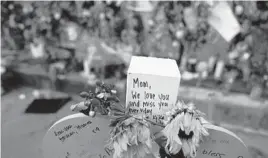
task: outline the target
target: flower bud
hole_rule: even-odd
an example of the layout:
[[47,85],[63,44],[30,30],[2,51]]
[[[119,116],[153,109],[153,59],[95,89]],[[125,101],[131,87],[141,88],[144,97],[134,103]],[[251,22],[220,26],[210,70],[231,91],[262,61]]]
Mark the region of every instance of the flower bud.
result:
[[116,94],[118,92],[115,90],[111,90],[112,95],[113,94]]
[[243,6],[239,5],[238,4],[235,8],[235,14],[237,15],[241,15],[242,14],[244,10]]
[[104,98],[104,93],[101,93],[96,96],[101,99]]
[[80,97],[84,98],[89,97],[89,93],[85,92],[81,92],[80,95]]
[[95,117],[96,114],[95,111],[89,111],[89,116],[94,117]]
[[184,35],[184,31],[182,30],[178,30],[176,33],[176,37],[179,39],[181,39]]

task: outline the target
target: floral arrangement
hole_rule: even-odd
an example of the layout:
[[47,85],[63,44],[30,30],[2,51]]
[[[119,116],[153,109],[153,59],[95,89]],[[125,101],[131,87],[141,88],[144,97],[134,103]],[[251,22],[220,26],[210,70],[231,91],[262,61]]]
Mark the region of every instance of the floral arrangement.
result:
[[176,154],[182,148],[183,152],[185,156],[189,155],[192,157],[196,157],[196,149],[199,145],[200,138],[202,138],[202,136],[208,136],[208,133],[206,129],[202,124],[203,118],[205,114],[198,110],[196,108],[193,104],[186,104],[182,102],[178,102],[177,106],[167,113],[168,118],[165,124],[165,127],[162,132],[167,138],[167,142],[165,147],[167,151],[168,151],[172,154]]
[[145,120],[141,117],[137,118],[129,116],[127,117],[122,117],[122,119],[116,123],[115,127],[112,129],[111,134],[111,141],[110,141],[113,146],[115,150],[114,154],[114,158],[121,158],[125,157],[130,158],[135,158],[144,157],[148,154],[152,153],[151,148],[152,150],[152,144],[151,133],[149,127],[150,126],[149,122]]
[[103,82],[97,82],[95,93],[91,92],[83,92],[79,95],[86,100],[70,107],[72,111],[78,111],[94,117],[97,110],[102,114],[110,116],[111,120],[110,126],[113,127],[110,133],[110,143],[113,147],[115,151],[113,156],[116,158],[141,158],[151,154],[152,156],[152,143],[156,138],[151,130],[151,126],[160,126],[164,129],[160,132],[165,137],[167,141],[165,145],[165,148],[168,154],[174,155],[182,151],[183,151],[184,156],[196,157],[196,150],[202,137],[209,135],[206,129],[203,125],[204,118],[204,113],[196,109],[193,104],[186,104],[183,102],[178,102],[176,106],[168,112],[166,113],[167,119],[164,123],[164,125],[159,125],[148,119],[144,116],[139,114],[137,115],[133,115],[129,114],[129,109],[121,104],[119,99],[116,96],[116,91],[113,86],[104,84]]
[[115,94],[117,93],[116,90],[112,89],[115,87],[113,85],[109,85],[105,84],[102,82],[97,82],[96,84],[96,88],[94,94],[92,91],[86,92],[85,91],[80,93],[80,96],[86,100],[84,101],[79,103],[71,106],[71,110],[74,111],[84,112],[82,113],[88,112],[88,114],[86,115],[95,116],[95,111],[99,111],[102,114],[107,115],[109,112],[109,108],[111,103],[115,103],[119,102],[119,100]]

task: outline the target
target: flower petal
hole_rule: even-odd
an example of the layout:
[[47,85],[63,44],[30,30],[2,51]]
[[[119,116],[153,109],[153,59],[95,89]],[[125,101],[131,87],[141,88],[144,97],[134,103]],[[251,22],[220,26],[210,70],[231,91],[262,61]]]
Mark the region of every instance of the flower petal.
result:
[[101,93],[96,96],[101,99],[104,97],[104,93]]
[[184,140],[182,148],[183,150],[184,156],[185,156],[189,155],[190,151],[190,148],[187,142],[185,141]]

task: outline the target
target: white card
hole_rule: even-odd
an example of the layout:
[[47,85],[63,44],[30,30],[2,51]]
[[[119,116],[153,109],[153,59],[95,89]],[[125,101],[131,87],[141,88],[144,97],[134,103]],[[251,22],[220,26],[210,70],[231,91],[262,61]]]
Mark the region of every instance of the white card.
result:
[[180,82],[180,73],[176,61],[171,59],[156,58],[150,57],[141,57],[133,56],[128,70],[127,82],[127,86],[126,105],[130,107],[129,114],[142,114],[146,116],[154,121],[158,123],[162,123],[165,113],[176,104]]
[[231,9],[227,2],[219,2],[215,7],[211,9],[211,16],[209,16],[208,21],[208,23],[216,29],[227,42],[230,42],[240,31],[240,25],[238,22]]

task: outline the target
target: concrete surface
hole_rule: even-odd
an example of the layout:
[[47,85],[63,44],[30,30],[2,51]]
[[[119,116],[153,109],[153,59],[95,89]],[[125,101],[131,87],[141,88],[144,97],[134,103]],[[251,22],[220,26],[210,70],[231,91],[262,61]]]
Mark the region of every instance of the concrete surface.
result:
[[[70,101],[64,106],[58,112],[54,114],[28,114],[24,113],[25,110],[32,101],[34,99],[32,93],[34,89],[30,88],[21,88],[5,95],[1,97],[2,125],[1,127],[2,131],[2,149],[1,156],[4,158],[42,158],[41,149],[41,143],[44,136],[49,127],[56,121],[65,116],[71,113],[69,109],[70,105],[78,102],[74,101]],[[23,100],[19,99],[19,94],[25,94],[26,98]]]
[[[28,105],[33,99],[32,91],[35,89],[23,87],[13,91],[3,96],[1,100],[2,108],[2,151],[1,156],[4,158],[16,158],[20,157],[25,158],[42,158],[41,145],[42,140],[46,132],[51,125],[56,121],[63,117],[72,113],[69,109],[71,105],[80,101],[80,99],[76,98],[68,103],[60,109],[57,113],[51,114],[28,114],[24,113],[24,112]],[[262,151],[261,152],[264,156],[258,158],[263,158],[267,157],[267,153],[268,137],[263,135],[245,133],[244,131],[236,131],[235,129],[231,131],[233,131],[239,135],[251,149],[252,148]],[[25,94],[26,98],[22,100],[17,97],[21,94]],[[256,156],[252,158],[257,158]]]

